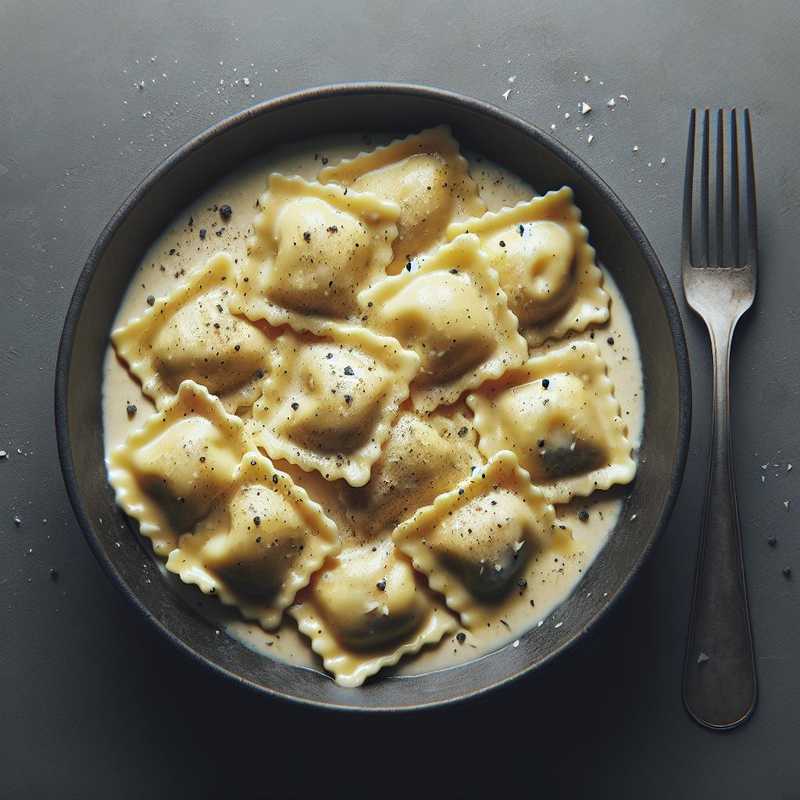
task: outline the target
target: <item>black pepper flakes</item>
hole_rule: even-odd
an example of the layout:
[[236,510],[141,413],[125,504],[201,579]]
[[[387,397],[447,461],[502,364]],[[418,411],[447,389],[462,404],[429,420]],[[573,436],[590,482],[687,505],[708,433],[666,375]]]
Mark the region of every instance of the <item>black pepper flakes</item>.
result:
[[55,582],[59,579],[59,575],[58,571],[54,568],[50,568],[49,571],[49,576],[51,580],[51,581]]
[[460,645],[464,644],[466,640],[466,634],[462,631],[463,632],[458,632],[456,635],[456,639]]
[[137,411],[137,406],[131,402],[126,405],[126,411],[128,418],[132,418],[136,415]]
[[457,435],[462,438],[467,435],[468,431],[468,429],[465,425],[458,430]]
[[353,399],[352,396],[348,395],[344,395],[344,399],[346,404],[350,405],[351,404]]
[[590,517],[589,512],[585,509],[581,509],[578,514],[580,521],[584,523],[588,522]]
[[306,243],[309,243],[311,240],[311,235],[310,231],[305,231],[303,234],[303,238]]
[[261,522],[261,518],[258,516],[254,516],[253,518],[253,522],[255,526],[260,526]]
[[201,240],[205,240],[207,234],[207,230],[205,228],[201,228],[199,231],[199,237]]
[[299,409],[299,403],[297,402],[292,402],[291,404],[291,408],[296,411]]
[[499,240],[498,244],[499,244],[500,247],[505,248],[506,246],[506,244],[504,240]]
[[518,227],[518,232],[521,237],[524,235],[524,225],[522,224],[521,223]]
[[380,591],[385,591],[386,587],[386,580],[384,579],[380,579],[376,584],[376,588]]
[[224,204],[219,209],[219,213],[222,219],[226,221],[232,216],[232,209],[230,205]]
[[550,383],[549,379],[546,378],[542,380],[542,386],[546,391],[549,387]]
[[277,484],[279,479],[277,474],[273,474],[272,476],[272,480],[273,484]]
[[613,346],[615,342],[614,338],[612,337],[608,337],[606,341],[609,346]]
[[770,536],[767,540],[768,545],[773,548],[777,546],[777,537],[774,536]]
[[148,305],[152,307],[155,302],[155,298],[153,294],[147,296],[146,301]]
[[344,370],[344,374],[348,376],[352,376],[355,374],[353,369],[349,366],[345,366]]

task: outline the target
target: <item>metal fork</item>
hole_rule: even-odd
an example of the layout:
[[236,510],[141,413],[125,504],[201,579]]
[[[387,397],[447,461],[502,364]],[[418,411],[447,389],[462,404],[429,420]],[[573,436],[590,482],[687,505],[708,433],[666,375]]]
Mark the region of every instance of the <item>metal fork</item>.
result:
[[[754,164],[749,110],[745,109],[741,132],[735,108],[728,118],[728,145],[726,153],[722,110],[716,111],[713,198],[709,165],[710,110],[703,111],[699,147],[700,156],[699,205],[693,203],[697,110],[691,110],[686,165],[681,259],[683,284],[687,303],[704,321],[709,333],[713,363],[713,409],[707,487],[683,679],[683,699],[688,712],[700,725],[719,730],[731,729],[748,719],[756,704],[757,684],[732,458],[729,386],[730,351],[735,325],[755,299],[757,267],[757,230]],[[744,197],[740,204],[739,138],[744,142]]]

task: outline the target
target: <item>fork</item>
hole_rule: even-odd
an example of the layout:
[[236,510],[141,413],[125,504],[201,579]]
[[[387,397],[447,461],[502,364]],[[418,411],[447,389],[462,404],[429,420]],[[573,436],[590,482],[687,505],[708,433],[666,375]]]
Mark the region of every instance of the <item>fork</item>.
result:
[[[732,457],[729,384],[730,352],[735,325],[755,299],[757,268],[757,229],[754,164],[749,110],[745,109],[741,132],[735,108],[729,112],[727,153],[722,110],[716,111],[713,196],[712,204],[709,159],[711,123],[708,108],[703,111],[699,147],[700,157],[699,204],[693,203],[697,110],[691,110],[686,164],[681,255],[683,287],[688,305],[705,321],[710,339],[713,362],[713,408],[707,486],[683,677],[683,700],[690,715],[702,726],[721,731],[733,728],[749,719],[756,704],[757,684]],[[744,142],[744,198],[740,205],[739,138]]]

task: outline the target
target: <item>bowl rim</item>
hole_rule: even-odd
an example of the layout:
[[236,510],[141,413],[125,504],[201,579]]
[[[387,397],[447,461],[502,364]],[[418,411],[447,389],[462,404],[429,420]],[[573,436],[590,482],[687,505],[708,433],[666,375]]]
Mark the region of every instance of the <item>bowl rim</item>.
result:
[[[112,581],[134,607],[142,613],[162,636],[205,668],[262,695],[313,709],[369,713],[409,712],[442,707],[483,696],[543,667],[575,645],[602,619],[627,591],[665,529],[681,486],[687,457],[691,425],[691,383],[688,353],[681,317],[667,276],[651,244],[632,214],[606,182],[573,152],[545,131],[517,116],[486,102],[456,92],[413,83],[367,81],[321,85],[281,95],[246,108],[216,123],[192,138],[153,168],[129,194],[105,226],[91,250],[77,280],[67,311],[58,349],[55,373],[54,409],[58,453],[65,484],[73,511],[92,552]],[[69,434],[68,386],[75,333],[90,284],[105,250],[124,220],[145,194],[179,163],[214,138],[263,114],[316,99],[371,94],[417,96],[462,106],[516,129],[551,151],[598,191],[620,220],[646,262],[666,313],[674,349],[678,378],[678,433],[668,488],[661,514],[647,542],[627,575],[605,605],[597,610],[575,634],[540,660],[473,691],[441,700],[424,701],[407,706],[365,706],[316,700],[284,693],[237,674],[209,659],[180,638],[151,613],[126,582],[102,547],[84,508],[78,485]]]

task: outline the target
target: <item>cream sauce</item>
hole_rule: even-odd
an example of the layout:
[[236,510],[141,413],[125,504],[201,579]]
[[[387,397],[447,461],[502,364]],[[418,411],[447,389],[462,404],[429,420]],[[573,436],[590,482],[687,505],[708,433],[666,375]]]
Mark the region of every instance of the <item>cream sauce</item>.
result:
[[[319,138],[281,148],[248,163],[216,185],[178,215],[146,253],[116,316],[115,328],[140,315],[147,307],[147,296],[165,296],[191,269],[219,250],[228,251],[235,260],[244,258],[257,199],[265,188],[267,175],[273,171],[313,179],[326,162],[333,163],[390,140],[389,136]],[[620,515],[624,491],[614,490],[556,507],[558,517],[573,530],[572,542],[564,549],[545,551],[530,563],[526,571],[527,589],[512,594],[498,611],[497,619],[482,630],[467,631],[463,644],[454,635],[404,661],[393,672],[415,674],[445,668],[474,659],[513,642],[527,630],[538,625],[558,625],[558,605],[565,600],[612,533]],[[568,338],[594,340],[606,361],[633,447],[639,446],[643,424],[644,404],[641,362],[633,324],[621,293],[604,268],[605,287],[611,297],[610,323]],[[177,590],[213,624],[254,650],[288,662],[321,670],[321,664],[287,615],[278,631],[269,634],[257,625],[242,621],[235,611],[189,587],[178,584]],[[106,453],[124,441],[129,432],[142,426],[154,408],[109,345],[105,361],[103,391],[103,419]],[[530,198],[533,192],[530,186],[503,168],[471,153],[466,154],[482,197],[491,212]],[[233,210],[231,218],[223,220],[218,209],[227,203]],[[537,348],[536,353],[560,345],[563,340]],[[126,408],[132,403],[138,408],[131,418]],[[581,521],[578,512],[589,511],[588,521]]]

